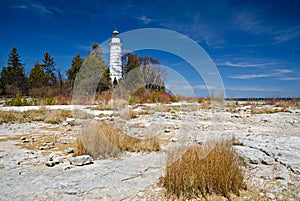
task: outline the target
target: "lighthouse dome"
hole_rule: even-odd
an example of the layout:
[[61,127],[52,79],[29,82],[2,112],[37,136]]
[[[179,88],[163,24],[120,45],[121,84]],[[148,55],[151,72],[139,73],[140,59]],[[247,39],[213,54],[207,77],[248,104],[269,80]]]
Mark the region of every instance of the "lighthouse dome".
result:
[[113,34],[115,35],[120,33],[115,29],[112,33]]

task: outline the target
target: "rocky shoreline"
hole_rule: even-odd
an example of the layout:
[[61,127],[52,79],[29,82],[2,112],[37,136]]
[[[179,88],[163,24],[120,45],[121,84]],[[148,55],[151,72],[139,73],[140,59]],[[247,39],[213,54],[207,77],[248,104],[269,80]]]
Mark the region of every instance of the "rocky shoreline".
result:
[[[5,124],[1,124],[0,141],[0,190],[0,200],[168,200],[164,195],[164,189],[158,183],[164,171],[167,150],[177,145],[195,142],[200,143],[204,142],[213,132],[210,128],[215,114],[209,109],[177,108],[165,109],[154,109],[148,105],[142,105],[131,108],[137,115],[129,119],[107,113],[94,112],[96,116],[92,121],[109,121],[121,127],[132,135],[141,138],[155,135],[161,138],[161,151],[149,153],[123,153],[121,157],[101,160],[94,160],[88,156],[74,157],[73,152],[75,147],[74,143],[79,125],[69,119],[58,125],[48,124],[40,122]],[[299,110],[291,108],[287,111],[264,114],[252,114],[250,105],[238,105],[232,110],[227,110],[223,113],[222,132],[217,134],[216,138],[235,138],[234,148],[240,156],[244,158],[245,167],[243,166],[246,178],[247,190],[241,192],[240,196],[231,195],[233,200],[300,200],[300,114]],[[207,200],[227,200],[223,197],[212,196]]]

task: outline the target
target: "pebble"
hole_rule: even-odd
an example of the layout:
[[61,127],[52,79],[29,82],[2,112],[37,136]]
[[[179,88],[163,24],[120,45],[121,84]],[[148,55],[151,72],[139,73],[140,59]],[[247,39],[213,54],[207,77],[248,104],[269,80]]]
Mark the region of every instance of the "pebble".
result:
[[140,192],[136,195],[138,195],[138,197],[143,197],[144,196],[144,192]]
[[174,137],[169,140],[172,142],[177,142],[178,140],[178,139]]
[[276,199],[275,198],[275,195],[272,193],[266,193],[266,196],[272,200]]
[[67,148],[67,153],[74,153],[74,148]]

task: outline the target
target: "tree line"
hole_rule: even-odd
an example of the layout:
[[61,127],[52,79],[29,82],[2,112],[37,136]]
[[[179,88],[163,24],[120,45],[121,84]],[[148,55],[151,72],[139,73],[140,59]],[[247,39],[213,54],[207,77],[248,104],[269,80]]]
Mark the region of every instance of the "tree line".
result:
[[[74,85],[83,89],[85,94],[89,95],[95,92],[99,93],[111,90],[117,86],[129,86],[133,82],[142,86],[147,90],[155,90],[160,91],[164,89],[164,78],[165,74],[159,66],[160,62],[154,58],[149,56],[140,57],[136,54],[128,53],[122,56],[123,72],[123,76],[121,80],[111,80],[108,65],[104,60],[101,48],[96,42],[92,47],[92,49],[87,55],[85,59],[78,53],[73,57],[71,67],[64,72],[57,66],[55,61],[49,52],[45,52],[42,59],[42,62],[37,61],[27,76],[24,69],[25,65],[21,60],[21,57],[16,47],[13,47],[8,56],[8,61],[6,66],[3,66],[0,78],[0,95],[7,97],[15,97],[15,95],[37,97],[53,97],[61,95],[69,97],[73,90]],[[82,73],[78,74],[79,70]]]
[[72,72],[68,72],[69,71],[77,67],[79,69],[83,60],[79,53],[73,58],[72,62],[72,66],[67,72],[68,79],[64,79],[64,74],[61,69],[57,67],[54,59],[49,52],[45,52],[42,59],[42,63],[36,61],[33,67],[30,71],[28,76],[25,73],[25,64],[21,61],[21,57],[18,52],[16,47],[13,47],[8,56],[7,66],[3,66],[0,78],[0,92],[1,96],[12,97],[16,96],[17,94],[23,96],[33,96],[37,97],[48,96],[54,96],[62,94],[67,95],[70,91],[71,82],[73,78]]

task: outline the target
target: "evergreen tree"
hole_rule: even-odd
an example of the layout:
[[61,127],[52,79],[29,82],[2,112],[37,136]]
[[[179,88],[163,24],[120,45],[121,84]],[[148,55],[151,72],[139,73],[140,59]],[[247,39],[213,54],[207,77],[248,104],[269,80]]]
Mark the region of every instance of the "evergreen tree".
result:
[[55,87],[56,83],[57,83],[57,79],[55,73],[55,64],[54,59],[55,58],[51,57],[50,53],[46,52],[44,54],[43,60],[43,64],[41,64],[42,68],[43,68],[45,73],[47,77],[48,83],[50,86]]
[[104,86],[106,83],[106,79],[103,79],[109,77],[109,73],[106,62],[103,59],[102,51],[100,47],[96,42],[92,47],[94,47],[93,48],[89,53],[83,63],[81,68],[80,69],[80,73],[77,75],[76,80],[73,91],[73,96],[75,99],[82,95],[87,96],[93,96],[96,91],[100,91],[103,90]]
[[123,70],[124,76],[132,70],[139,67],[140,66],[140,62],[138,56],[135,54],[128,53],[123,56]]
[[98,85],[97,92],[100,92],[105,91],[111,89],[112,85],[110,75],[110,71],[106,66],[106,70],[105,68],[104,72],[101,77]]
[[13,47],[8,57],[7,67],[3,67],[1,74],[1,78],[2,88],[3,88],[2,93],[5,95],[16,95],[17,93],[24,94],[26,93],[28,88],[27,84],[27,80],[24,71],[24,63],[22,63],[20,59],[20,55],[18,54],[17,49],[16,47]]
[[55,69],[55,65],[54,58],[50,56],[50,53],[46,52],[45,51],[44,56],[42,62],[43,60],[43,64],[41,65],[43,68],[46,74],[51,74],[51,71],[52,73]]
[[29,81],[30,87],[31,89],[36,88],[41,88],[47,85],[48,81],[47,82],[47,77],[41,66],[37,60],[33,68],[31,69],[29,77]]
[[116,76],[113,81],[113,85],[116,86],[118,83],[117,78],[116,80]]
[[82,57],[81,59],[80,53],[76,53],[78,54],[72,59],[72,66],[71,68],[67,70],[67,75],[69,84],[71,89],[73,89],[74,84],[77,74],[79,71],[82,65],[84,60],[83,59]]

